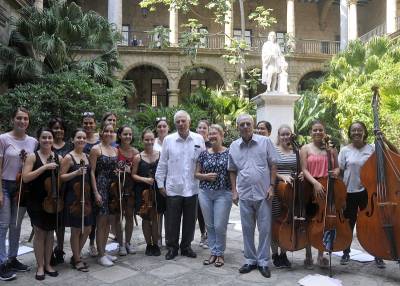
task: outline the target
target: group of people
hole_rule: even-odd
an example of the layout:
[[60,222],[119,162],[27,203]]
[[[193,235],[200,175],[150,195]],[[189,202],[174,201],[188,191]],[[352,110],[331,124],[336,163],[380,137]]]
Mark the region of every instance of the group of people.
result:
[[[113,266],[118,257],[105,252],[110,230],[119,244],[118,255],[134,254],[136,250],[131,241],[136,213],[141,216],[143,233],[147,246],[144,254],[151,256],[161,256],[162,227],[164,219],[166,253],[165,257],[168,261],[179,254],[192,258],[198,257],[191,245],[194,239],[196,220],[200,219],[201,247],[210,248],[210,256],[202,261],[204,265],[223,266],[228,224],[232,203],[240,206],[245,261],[238,271],[245,274],[257,268],[264,277],[271,277],[269,265],[271,260],[276,267],[291,267],[284,248],[279,250],[279,242],[271,238],[271,225],[281,212],[281,202],[275,191],[278,181],[293,182],[291,173],[298,162],[289,143],[293,130],[287,125],[279,126],[276,145],[269,137],[272,128],[270,122],[260,121],[255,128],[253,118],[247,114],[240,115],[236,121],[240,136],[229,147],[224,146],[224,128],[204,120],[199,121],[195,132],[190,131],[191,119],[187,111],[181,110],[174,115],[175,132],[170,134],[166,117],[157,118],[154,127],[157,137],[152,129],[145,129],[141,136],[144,149],[140,152],[132,146],[133,135],[131,127],[124,125],[117,128],[117,116],[111,112],[104,114],[97,134],[95,113],[85,111],[82,115],[82,127],[72,131],[71,141],[65,139],[66,127],[62,119],[54,117],[48,125],[38,130],[36,139],[28,135],[29,111],[21,106],[11,116],[12,130],[0,135],[0,172],[2,179],[0,190],[0,280],[10,280],[16,277],[16,272],[28,271],[30,267],[17,260],[22,220],[27,210],[34,230],[34,251],[37,263],[36,280],[43,280],[47,276],[59,276],[54,265],[64,262],[64,239],[65,227],[71,227],[70,243],[72,252],[71,266],[79,271],[88,272],[88,265],[80,255],[89,237],[89,255],[98,257],[98,263],[104,266]],[[343,177],[348,192],[346,214],[353,229],[358,211],[366,206],[366,192],[360,181],[360,168],[373,152],[373,146],[366,143],[368,132],[363,122],[354,122],[348,130],[350,143],[338,153],[333,149],[333,177]],[[312,183],[315,196],[324,196],[323,186],[315,179],[328,176],[328,159],[324,143],[325,127],[321,121],[313,121],[310,132],[312,142],[302,147],[300,151],[302,173],[300,177]],[[307,246],[304,264],[308,269],[313,267],[311,247]],[[320,251],[317,260],[319,266],[326,267],[329,262]],[[341,265],[349,262],[350,244],[342,256]],[[254,235],[256,224],[259,232],[258,248],[255,247]],[[384,267],[383,260],[376,258],[377,266]],[[7,231],[9,243],[8,252],[6,248]],[[54,249],[54,232],[58,241]]]

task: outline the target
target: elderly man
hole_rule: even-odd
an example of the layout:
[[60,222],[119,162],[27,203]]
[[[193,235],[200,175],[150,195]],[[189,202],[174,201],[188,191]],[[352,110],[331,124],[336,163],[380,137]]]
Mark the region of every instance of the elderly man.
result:
[[[237,123],[241,137],[233,142],[230,147],[229,154],[228,168],[232,185],[233,201],[237,206],[239,201],[243,236],[245,264],[239,270],[240,273],[247,273],[258,267],[261,274],[268,279],[271,276],[268,264],[270,257],[271,225],[271,201],[274,194],[274,186],[276,174],[276,168],[275,163],[278,159],[278,155],[270,138],[258,135],[253,133],[254,122],[252,117],[246,113],[237,117]],[[255,226],[257,222],[259,237],[258,251],[255,250],[254,238]]]
[[[190,124],[190,116],[186,111],[180,110],[174,116],[174,120],[177,132],[166,136],[163,142],[161,154],[155,177],[161,193],[166,195],[166,238],[168,251],[165,257],[168,260],[172,259],[178,255],[178,249],[181,249],[181,255],[193,258],[197,255],[191,248],[191,243],[194,237],[197,209],[197,198],[199,190],[199,182],[194,176],[197,159],[201,151],[205,150],[205,143],[202,136],[189,130]],[[179,246],[179,240],[181,217],[183,222],[182,231],[182,238]]]

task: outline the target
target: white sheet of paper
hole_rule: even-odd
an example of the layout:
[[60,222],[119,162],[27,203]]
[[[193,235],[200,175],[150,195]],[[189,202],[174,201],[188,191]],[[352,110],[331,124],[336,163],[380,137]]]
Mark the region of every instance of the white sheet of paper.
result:
[[[352,249],[351,247],[350,257],[354,256],[352,255],[357,255],[363,253],[362,251],[357,249]],[[343,252],[341,251],[337,251],[339,252],[332,252],[333,255],[341,257],[343,254]]]
[[350,256],[351,259],[359,262],[369,262],[374,261],[374,256],[370,256],[372,255],[365,253],[361,253],[359,254],[358,254]]
[[327,276],[316,274],[314,275],[308,275],[305,277],[299,280],[298,283],[303,286],[322,286],[320,285],[327,286],[343,286],[341,281],[337,279],[331,278]]
[[110,251],[109,252],[117,250],[117,249],[119,246],[119,244],[114,242],[112,243],[110,243],[106,245],[106,248],[105,246],[106,251]]

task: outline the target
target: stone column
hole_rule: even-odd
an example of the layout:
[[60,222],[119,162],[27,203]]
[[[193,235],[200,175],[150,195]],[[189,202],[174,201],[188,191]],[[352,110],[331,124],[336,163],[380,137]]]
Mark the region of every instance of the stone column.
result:
[[349,9],[348,12],[348,39],[349,41],[354,40],[358,38],[358,34],[357,7],[357,0],[348,0]]
[[167,90],[169,98],[168,99],[168,107],[170,107],[177,106],[179,102],[178,97],[179,99],[179,89],[169,89]]
[[171,6],[170,10],[169,23],[169,27],[170,31],[169,38],[170,46],[174,47],[178,46],[179,32],[179,28],[178,11],[175,7]]
[[348,40],[348,9],[347,0],[340,0],[340,50],[344,50],[346,48]]
[[233,28],[234,24],[233,19],[233,6],[231,1],[230,0],[226,0],[227,4],[230,8],[227,12],[225,16],[225,22],[224,27],[225,37],[224,44],[227,46],[231,46],[232,40],[234,35],[233,34]]
[[122,0],[108,0],[108,22],[116,25],[116,27],[118,31],[122,31]]
[[386,30],[387,34],[391,34],[395,32],[396,30],[396,20],[397,4],[397,0],[386,0]]
[[295,36],[295,7],[294,0],[287,0],[287,34],[292,37],[294,38]]
[[43,0],[35,0],[34,5],[34,7],[38,10],[43,10]]

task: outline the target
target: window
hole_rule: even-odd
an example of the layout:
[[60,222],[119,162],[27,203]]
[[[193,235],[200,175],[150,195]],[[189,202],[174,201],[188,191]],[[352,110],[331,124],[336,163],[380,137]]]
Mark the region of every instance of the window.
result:
[[122,37],[120,45],[124,46],[128,46],[129,45],[130,27],[129,25],[122,25]]
[[151,105],[154,107],[163,106],[167,106],[167,80],[165,79],[152,79],[151,84]]
[[190,80],[190,93],[191,93],[195,92],[198,88],[202,86],[202,87],[206,87],[206,80],[205,80],[194,79]]
[[[252,46],[251,30],[245,30],[245,36],[244,38],[246,42],[249,47],[253,47]],[[237,40],[241,40],[241,36],[242,34],[240,29],[234,29],[233,34],[234,38]]]

